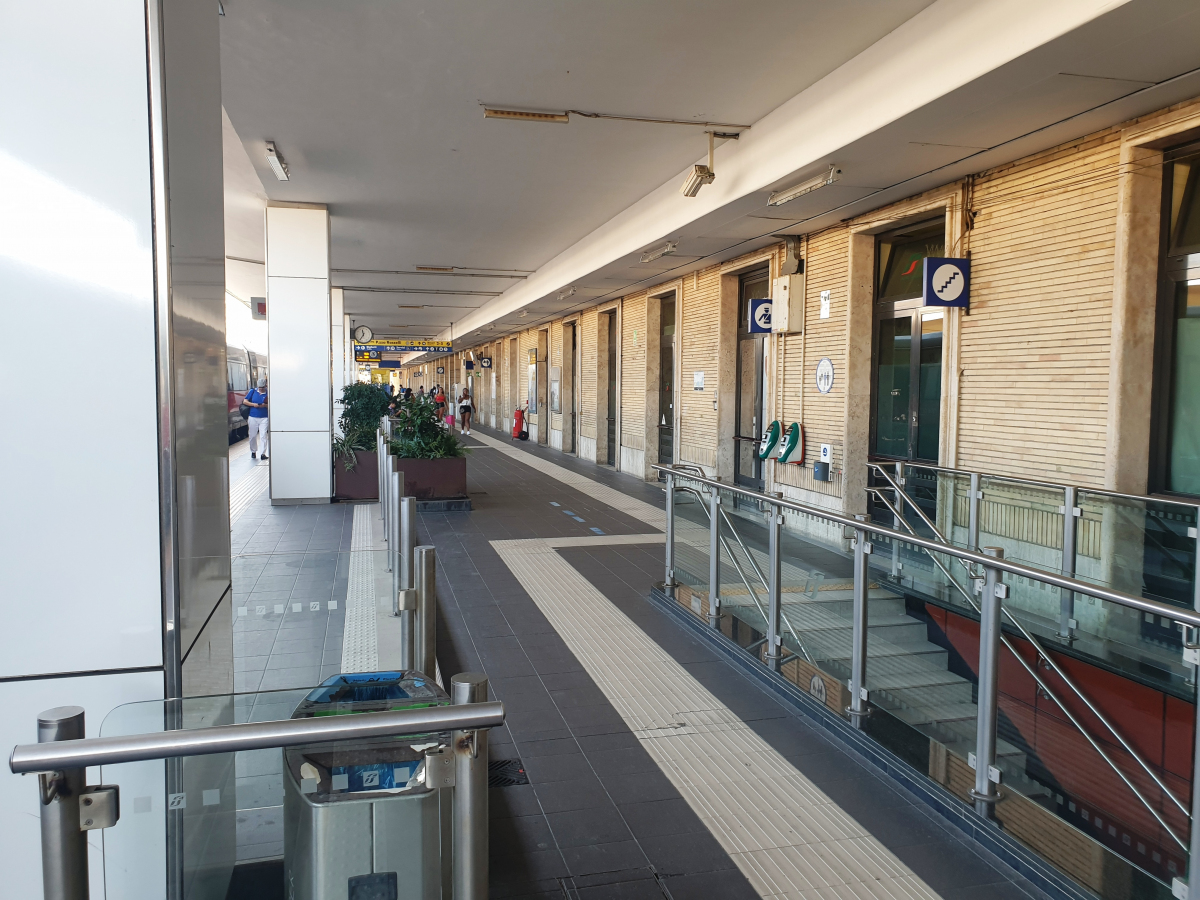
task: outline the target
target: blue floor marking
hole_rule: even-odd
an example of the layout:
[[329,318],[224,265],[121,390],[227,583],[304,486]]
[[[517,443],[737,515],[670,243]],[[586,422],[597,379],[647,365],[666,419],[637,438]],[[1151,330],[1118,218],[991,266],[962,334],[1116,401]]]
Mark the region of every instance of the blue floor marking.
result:
[[557,507],[561,506],[560,505],[559,503],[554,501],[550,501],[550,505]]
[[590,530],[598,535],[602,535],[604,534],[603,530],[597,527],[591,527]]
[[572,515],[572,518],[579,522],[585,522],[585,519],[582,518],[577,516]]

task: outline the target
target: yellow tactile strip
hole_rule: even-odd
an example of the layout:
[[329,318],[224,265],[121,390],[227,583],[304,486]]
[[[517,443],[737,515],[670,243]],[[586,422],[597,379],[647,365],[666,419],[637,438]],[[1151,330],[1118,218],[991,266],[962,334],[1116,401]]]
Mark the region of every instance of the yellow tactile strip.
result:
[[[562,540],[491,541],[493,547],[650,754],[762,897],[810,900],[872,900],[888,898],[927,900],[939,896],[693,677],[554,550]],[[571,546],[606,545],[614,536],[574,539]],[[624,544],[637,537],[650,541],[658,536],[622,536]]]

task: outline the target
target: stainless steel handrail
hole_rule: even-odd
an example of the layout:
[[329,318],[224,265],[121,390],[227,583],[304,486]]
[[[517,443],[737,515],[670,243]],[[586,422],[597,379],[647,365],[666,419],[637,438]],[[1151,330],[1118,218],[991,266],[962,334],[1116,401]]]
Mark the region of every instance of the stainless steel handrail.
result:
[[460,730],[465,731],[495,727],[504,724],[505,712],[502,701],[483,703],[238,724],[124,736],[104,737],[21,745],[14,747],[9,762],[9,769],[17,775],[130,762],[290,746],[312,743]]
[[780,498],[699,476],[673,470],[671,466],[653,464],[652,469],[671,473],[678,478],[712,486],[756,500],[767,502],[780,508],[815,516],[840,525],[899,540],[985,567],[989,567],[1117,604],[1122,606],[1157,615],[1195,627],[1200,627],[1200,612],[1187,610],[1164,603],[1128,594],[1029,566],[901,532],[869,522],[864,522],[817,507]]

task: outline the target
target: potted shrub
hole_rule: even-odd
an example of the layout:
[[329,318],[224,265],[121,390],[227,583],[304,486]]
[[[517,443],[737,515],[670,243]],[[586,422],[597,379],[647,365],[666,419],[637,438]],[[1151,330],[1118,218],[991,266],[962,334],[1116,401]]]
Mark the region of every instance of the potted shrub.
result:
[[376,435],[380,420],[387,411],[390,398],[381,385],[369,383],[355,383],[345,387],[342,395],[343,411],[339,421],[342,434],[333,441],[334,465],[334,500],[378,500],[378,478],[376,444]]
[[451,500],[466,499],[466,449],[455,434],[445,429],[439,421],[432,396],[427,395],[406,400],[399,404],[392,426],[391,452],[402,460],[398,465],[403,472],[405,480],[404,496],[413,496],[420,500]]

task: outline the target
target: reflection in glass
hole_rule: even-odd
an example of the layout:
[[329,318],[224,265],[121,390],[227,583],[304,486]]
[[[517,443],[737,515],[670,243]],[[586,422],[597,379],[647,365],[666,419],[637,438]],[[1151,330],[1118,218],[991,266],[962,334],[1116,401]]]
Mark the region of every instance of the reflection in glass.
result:
[[[1191,494],[1200,494],[1200,280],[1176,284],[1175,333],[1171,395],[1171,425],[1168,486],[1170,490]],[[1195,227],[1200,231],[1200,213]]]
[[910,392],[911,338],[912,319],[908,316],[897,317],[880,321],[879,352],[877,379],[877,423],[876,452],[887,456],[908,457]]
[[930,229],[926,234],[898,242],[880,241],[880,288],[876,299],[876,303],[893,302],[920,297],[922,292],[923,259],[928,256],[939,257],[944,254],[944,227],[940,224],[934,229]]
[[921,322],[920,369],[919,378],[919,404],[917,424],[916,458],[937,461],[939,444],[943,324],[943,314],[938,312],[925,315]]

